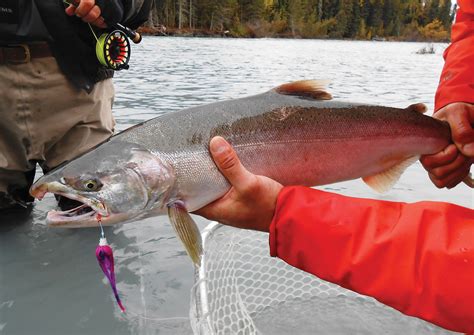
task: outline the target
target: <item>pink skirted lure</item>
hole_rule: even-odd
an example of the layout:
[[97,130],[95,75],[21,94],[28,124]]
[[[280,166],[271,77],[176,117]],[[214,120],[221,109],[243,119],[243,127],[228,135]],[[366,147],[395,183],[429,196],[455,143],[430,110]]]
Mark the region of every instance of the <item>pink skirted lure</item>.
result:
[[125,312],[125,309],[122,304],[117,291],[115,278],[114,267],[114,263],[113,252],[110,246],[109,246],[105,237],[101,237],[99,243],[96,249],[96,256],[99,264],[101,268],[105,275],[108,279],[112,288],[114,295],[119,306],[122,312]]

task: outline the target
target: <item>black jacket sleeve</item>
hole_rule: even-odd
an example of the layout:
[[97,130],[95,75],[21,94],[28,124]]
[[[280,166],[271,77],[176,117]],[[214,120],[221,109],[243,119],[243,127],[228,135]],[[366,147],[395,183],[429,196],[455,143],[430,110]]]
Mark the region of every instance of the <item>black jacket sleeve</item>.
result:
[[123,1],[119,0],[96,0],[96,4],[101,10],[101,15],[104,19],[106,23],[110,25],[116,23],[121,22],[124,16],[124,6]]
[[154,0],[96,0],[96,4],[101,8],[102,15],[106,23],[110,25],[120,22],[134,30],[147,20],[153,1]]
[[148,19],[154,0],[122,0],[124,5],[124,14],[123,23],[132,29],[136,29],[141,25]]

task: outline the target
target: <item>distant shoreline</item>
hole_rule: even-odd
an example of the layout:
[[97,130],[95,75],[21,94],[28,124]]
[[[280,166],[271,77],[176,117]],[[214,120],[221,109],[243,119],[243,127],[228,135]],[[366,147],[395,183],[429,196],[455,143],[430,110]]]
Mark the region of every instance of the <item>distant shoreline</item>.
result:
[[250,34],[245,36],[235,36],[229,31],[215,31],[200,29],[184,29],[157,27],[148,27],[142,26],[138,30],[143,36],[163,36],[186,37],[201,37],[220,38],[266,38],[289,39],[304,39],[327,40],[336,40],[359,41],[379,41],[402,42],[413,42],[436,43],[450,43],[450,40],[432,40],[419,38],[417,39],[406,39],[392,36],[390,37],[380,37],[376,36],[371,39],[363,39],[337,38],[326,36],[304,37],[296,35],[286,34],[274,34],[267,36],[254,36]]

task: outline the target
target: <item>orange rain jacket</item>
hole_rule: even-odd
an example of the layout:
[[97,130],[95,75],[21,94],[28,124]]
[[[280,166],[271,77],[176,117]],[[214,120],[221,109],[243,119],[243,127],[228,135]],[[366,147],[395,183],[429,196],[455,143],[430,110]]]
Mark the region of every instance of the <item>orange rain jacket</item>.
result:
[[440,83],[436,94],[435,107],[436,111],[450,103],[457,102],[463,102],[474,103],[474,1],[470,0],[457,0],[459,7],[456,17],[456,22],[452,28],[451,37],[452,43],[446,50],[444,54],[445,64],[440,79]]
[[[468,333],[474,333],[474,211],[457,205],[439,202],[403,203],[353,198],[302,187],[285,187],[279,195],[275,214],[270,227],[270,254],[282,259],[291,265],[349,289],[370,296],[408,315],[419,317],[450,330]],[[452,43],[444,55],[446,60],[436,98],[436,110],[450,103],[460,101],[474,103],[474,0],[457,0],[460,6],[452,33]]]
[[447,329],[462,332],[474,332],[474,210],[452,204],[439,202],[402,203],[349,197],[298,186],[284,187],[278,197],[275,214],[270,227],[270,253],[293,266],[349,289],[374,298],[406,314],[424,319]]

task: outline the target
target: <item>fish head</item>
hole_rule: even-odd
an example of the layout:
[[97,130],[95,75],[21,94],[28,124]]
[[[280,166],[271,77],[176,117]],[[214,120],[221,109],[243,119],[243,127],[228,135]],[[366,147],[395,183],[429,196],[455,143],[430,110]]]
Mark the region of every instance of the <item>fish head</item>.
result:
[[128,221],[143,215],[151,209],[164,204],[166,196],[174,181],[174,175],[170,165],[161,160],[158,155],[129,142],[112,141],[106,143],[87,153],[53,170],[39,179],[31,188],[30,192],[35,198],[42,199],[48,192],[81,202],[83,204],[68,211],[49,211],[47,217],[47,223],[51,226],[72,228],[97,226],[99,217],[103,225],[109,225],[120,222]]

